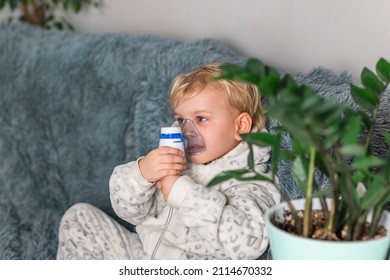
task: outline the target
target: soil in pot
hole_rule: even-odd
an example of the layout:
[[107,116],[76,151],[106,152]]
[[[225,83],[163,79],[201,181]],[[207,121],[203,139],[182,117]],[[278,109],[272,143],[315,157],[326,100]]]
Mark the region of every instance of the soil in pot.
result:
[[[347,228],[343,228],[336,234],[329,231],[325,228],[325,216],[324,211],[320,210],[312,210],[312,227],[309,236],[311,238],[321,240],[345,241],[346,239]],[[296,226],[296,222],[292,214],[289,210],[284,210],[284,220],[280,221],[273,219],[272,222],[274,225],[287,232],[303,237],[303,234],[298,233]],[[377,230],[376,234],[372,237],[368,236],[370,223],[367,221],[362,232],[358,239],[359,240],[365,240],[376,239],[381,238],[386,236],[387,232],[386,228],[380,225]],[[297,214],[303,224],[304,210],[297,210]]]

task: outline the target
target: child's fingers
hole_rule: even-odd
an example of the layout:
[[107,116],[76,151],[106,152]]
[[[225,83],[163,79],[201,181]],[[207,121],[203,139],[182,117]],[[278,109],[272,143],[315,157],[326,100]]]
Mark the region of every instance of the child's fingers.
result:
[[162,146],[157,149],[158,150],[158,154],[163,155],[167,154],[176,155],[182,155],[183,153],[184,152],[179,149],[167,146]]
[[160,172],[161,178],[166,176],[173,175],[179,175],[180,171],[181,170],[171,169],[162,169],[164,170],[160,170]]
[[159,163],[164,164],[177,163],[181,164],[185,164],[186,160],[185,157],[178,155],[161,155],[159,159]]
[[184,164],[178,163],[166,163],[168,164],[163,164],[161,170],[174,170],[181,171],[186,169],[186,166]]
[[156,181],[165,176],[170,175],[178,175],[182,171],[186,169],[186,160],[181,150],[172,147],[164,146],[165,147],[160,147],[148,153],[144,158],[140,160],[139,165],[141,173],[145,179],[146,179],[150,182]]

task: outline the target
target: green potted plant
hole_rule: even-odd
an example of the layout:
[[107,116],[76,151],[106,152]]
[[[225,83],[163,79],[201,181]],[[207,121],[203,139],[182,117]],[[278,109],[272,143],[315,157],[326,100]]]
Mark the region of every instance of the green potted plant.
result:
[[[270,209],[266,214],[266,219],[273,258],[320,259],[380,259],[387,258],[390,245],[389,228],[385,228],[385,224],[390,225],[390,217],[384,208],[390,200],[390,155],[381,156],[374,153],[371,148],[371,141],[381,99],[390,82],[390,63],[381,58],[376,65],[376,73],[364,67],[361,76],[362,86],[351,85],[350,90],[351,95],[356,104],[356,108],[323,99],[314,89],[306,85],[300,85],[289,75],[281,75],[273,68],[265,65],[257,59],[249,59],[245,65],[227,64],[222,66],[224,73],[219,79],[233,79],[255,84],[266,101],[264,105],[268,117],[277,121],[278,127],[271,133],[255,132],[243,135],[243,139],[251,145],[269,145],[273,148],[272,165],[272,178],[262,176],[253,169],[253,159],[249,153],[247,169],[224,172],[220,174],[209,183],[213,184],[234,177],[239,180],[267,180],[273,183],[281,192],[285,202]],[[286,160],[292,163],[292,176],[297,186],[305,190],[305,199],[297,200],[290,200],[279,187],[276,178],[279,160]],[[314,177],[315,171],[323,173],[329,179],[330,187],[325,189],[318,189]],[[291,138],[292,150],[282,147],[282,136],[287,134]],[[390,142],[390,133],[383,132],[388,146]],[[352,255],[346,254],[349,249]],[[298,242],[296,248],[293,242]]]
[[25,22],[32,25],[48,29],[54,28],[57,29],[65,29],[74,30],[74,26],[69,22],[66,19],[62,14],[67,11],[72,11],[75,13],[79,13],[84,8],[91,6],[98,7],[102,5],[102,0],[0,0],[0,10],[7,8],[9,8],[11,15],[8,20],[10,22],[17,20],[18,21]]

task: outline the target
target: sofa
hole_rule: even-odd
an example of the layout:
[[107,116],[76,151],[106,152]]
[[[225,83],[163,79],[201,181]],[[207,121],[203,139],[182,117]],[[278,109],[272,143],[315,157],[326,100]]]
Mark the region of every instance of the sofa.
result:
[[[219,41],[207,38],[188,41],[179,41],[148,34],[138,35],[117,33],[91,34],[62,31],[50,31],[22,24],[0,25],[0,260],[19,259],[48,260],[56,258],[58,227],[62,215],[70,206],[78,202],[90,203],[101,209],[133,231],[134,227],[121,221],[112,210],[109,199],[108,183],[113,167],[136,159],[158,145],[160,127],[172,124],[173,118],[169,106],[169,90],[172,79],[178,74],[206,63],[217,62],[243,63],[247,58]],[[312,85],[326,98],[334,98],[335,102],[345,102],[353,105],[349,92],[350,75],[346,73],[336,73],[329,69],[318,67],[307,73],[291,73],[298,82]],[[383,140],[382,130],[389,130],[388,101],[386,97],[381,108],[373,144],[378,153],[384,154],[387,148]],[[282,188],[293,198],[304,196],[292,182],[289,163],[280,162],[279,176]],[[317,173],[317,179],[320,185],[326,185],[327,179]],[[266,126],[271,131],[276,124],[270,119]],[[289,145],[286,137],[284,144]]]

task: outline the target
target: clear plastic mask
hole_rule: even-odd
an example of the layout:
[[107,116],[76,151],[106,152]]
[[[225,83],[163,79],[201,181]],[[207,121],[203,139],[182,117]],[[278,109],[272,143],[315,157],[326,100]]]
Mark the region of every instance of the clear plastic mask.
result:
[[[186,155],[191,156],[200,154],[205,151],[206,147],[204,140],[202,136],[199,132],[192,120],[186,119],[180,125],[184,141],[184,145],[185,153]],[[174,125],[179,125],[176,121]]]

